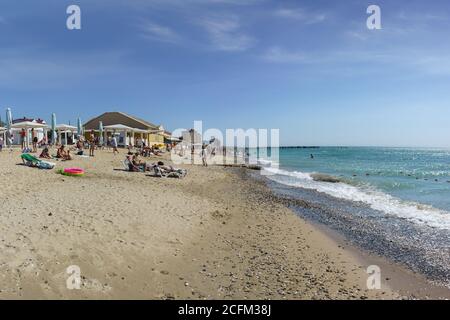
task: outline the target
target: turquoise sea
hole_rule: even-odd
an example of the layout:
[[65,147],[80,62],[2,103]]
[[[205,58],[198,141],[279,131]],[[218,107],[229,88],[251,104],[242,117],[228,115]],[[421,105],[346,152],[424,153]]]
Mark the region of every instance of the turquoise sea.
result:
[[[346,147],[300,148],[279,148],[279,159],[260,158],[259,162],[265,166],[265,171],[271,174],[269,178],[281,184],[315,190],[337,198],[366,203],[374,209],[433,227],[450,230],[450,149],[398,148]],[[328,182],[330,177],[336,178],[340,182],[336,183]]]
[[261,150],[250,150],[250,155],[254,160],[259,153],[258,162],[263,167],[262,173],[267,179],[263,178],[276,194],[283,198],[302,217],[324,225],[343,235],[347,240],[364,249],[386,257],[424,275],[437,284],[450,288],[450,150],[442,149],[401,148],[345,147],[323,147],[317,148],[294,147],[274,149],[270,156],[263,155]]

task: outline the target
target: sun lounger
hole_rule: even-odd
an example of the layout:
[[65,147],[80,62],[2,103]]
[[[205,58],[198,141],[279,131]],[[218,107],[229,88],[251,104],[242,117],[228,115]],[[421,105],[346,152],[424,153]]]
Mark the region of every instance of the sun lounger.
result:
[[53,169],[55,165],[54,163],[49,162],[41,160],[27,153],[25,153],[21,155],[22,160],[24,163],[26,165],[30,167],[36,167],[40,169]]
[[168,170],[157,165],[156,164],[153,168],[154,172],[154,176],[158,177],[177,178],[184,178],[187,174],[187,170],[183,169],[176,169],[171,167],[169,167],[173,169],[169,170]]

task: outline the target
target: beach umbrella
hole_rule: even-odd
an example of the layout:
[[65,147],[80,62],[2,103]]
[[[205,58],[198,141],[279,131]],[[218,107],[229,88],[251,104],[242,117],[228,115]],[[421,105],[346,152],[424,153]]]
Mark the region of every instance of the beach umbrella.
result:
[[103,136],[104,132],[103,123],[101,120],[99,123],[99,130],[100,136],[99,141],[100,145],[104,146],[103,145],[104,142],[103,139],[104,141]]
[[6,125],[9,130],[11,129],[12,123],[12,115],[11,108],[7,108],[6,111]]
[[77,125],[78,137],[80,138],[82,136],[83,132],[82,124],[80,116],[77,121]]
[[11,128],[12,124],[12,115],[11,108],[7,108],[6,111],[6,125],[8,136],[8,141],[11,136],[12,136],[12,132]]
[[53,145],[56,144],[57,137],[56,128],[56,114],[54,113],[52,113],[51,126],[51,133],[52,143]]

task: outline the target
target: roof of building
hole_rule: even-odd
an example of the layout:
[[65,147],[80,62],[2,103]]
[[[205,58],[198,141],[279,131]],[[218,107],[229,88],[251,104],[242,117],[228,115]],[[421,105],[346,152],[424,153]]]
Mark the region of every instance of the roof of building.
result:
[[99,127],[99,123],[101,120],[104,126],[119,124],[122,124],[130,127],[135,128],[146,130],[157,130],[159,126],[153,124],[149,122],[134,116],[121,112],[106,112],[101,115],[97,117],[90,120],[84,125],[86,130],[94,130]]
[[43,120],[39,118],[38,119],[23,117],[24,118],[20,118],[12,120],[12,124],[20,123],[25,122],[35,122],[41,124],[45,124],[47,123]]
[[68,130],[68,131],[73,130],[77,130],[77,127],[76,126],[72,126],[67,124],[58,124],[60,125],[56,125],[56,129],[61,131]]
[[39,128],[47,128],[47,126],[45,123],[41,123],[34,121],[20,121],[22,122],[17,122],[12,124],[11,128],[18,129]]

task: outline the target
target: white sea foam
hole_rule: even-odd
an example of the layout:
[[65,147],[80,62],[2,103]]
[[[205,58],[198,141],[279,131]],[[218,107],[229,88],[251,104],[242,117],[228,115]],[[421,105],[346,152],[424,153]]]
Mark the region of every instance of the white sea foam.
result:
[[258,159],[258,164],[259,164],[266,167],[275,166],[279,165],[277,164],[279,163],[270,160],[264,159]]
[[342,182],[336,183],[331,183],[320,181],[316,181],[312,178],[313,173],[307,173],[296,171],[289,171],[270,167],[266,167],[263,169],[269,172],[268,178],[280,183],[291,186],[315,190],[332,196],[337,198],[365,203],[375,210],[383,212],[386,214],[406,219],[412,222],[429,226],[435,228],[450,230],[450,212],[438,209],[431,206],[399,199],[375,189],[353,186]]

